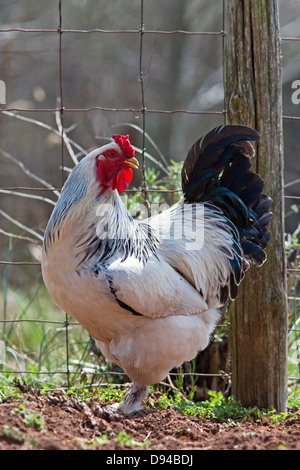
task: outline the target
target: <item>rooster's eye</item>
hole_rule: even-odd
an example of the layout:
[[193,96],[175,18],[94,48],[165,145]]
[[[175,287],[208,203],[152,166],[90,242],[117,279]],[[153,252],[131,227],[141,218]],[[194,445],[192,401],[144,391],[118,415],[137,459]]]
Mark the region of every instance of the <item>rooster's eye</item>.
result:
[[116,156],[116,152],[113,150],[111,150],[107,152],[107,156],[113,158]]

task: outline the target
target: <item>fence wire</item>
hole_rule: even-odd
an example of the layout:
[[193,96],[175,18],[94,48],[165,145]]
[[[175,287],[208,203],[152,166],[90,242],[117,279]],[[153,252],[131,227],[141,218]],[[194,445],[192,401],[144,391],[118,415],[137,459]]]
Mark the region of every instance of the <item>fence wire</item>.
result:
[[[145,35],[168,36],[172,35],[181,36],[198,36],[200,41],[203,36],[215,36],[220,38],[223,57],[224,51],[224,45],[223,41],[226,35],[225,24],[225,0],[222,1],[223,14],[223,26],[221,31],[202,31],[146,29],[145,24],[144,1],[140,0],[140,23],[138,29],[68,29],[63,26],[62,0],[58,1],[58,25],[56,29],[30,28],[1,28],[0,33],[5,34],[13,32],[26,35],[36,33],[48,35],[54,33],[58,34],[58,45],[57,50],[59,67],[58,72],[59,94],[56,107],[51,108],[7,107],[0,109],[3,116],[8,115],[24,121],[38,123],[34,119],[26,117],[26,113],[54,113],[59,116],[59,133],[61,141],[60,145],[61,187],[25,186],[2,186],[0,191],[5,193],[21,191],[22,194],[40,192],[40,193],[51,192],[58,194],[66,179],[65,164],[65,153],[68,143],[65,130],[65,115],[73,113],[89,113],[95,111],[101,111],[113,113],[139,113],[142,117],[142,141],[141,158],[142,184],[138,191],[142,192],[146,205],[149,205],[149,192],[154,191],[161,191],[147,186],[145,173],[146,169],[146,140],[147,116],[151,114],[169,115],[178,114],[201,115],[219,115],[226,119],[226,105],[224,96],[223,109],[215,110],[191,110],[182,108],[176,109],[152,109],[145,100],[145,79],[143,65],[143,53],[144,39]],[[64,100],[64,91],[63,68],[64,64],[63,43],[63,38],[70,33],[81,35],[119,35],[121,39],[123,35],[132,34],[139,36],[139,63],[140,107],[117,107],[96,106],[81,108],[71,108],[66,106]],[[71,365],[70,340],[70,329],[80,324],[70,318],[66,312],[64,321],[36,318],[0,319],[0,324],[4,325],[5,330],[11,326],[31,323],[56,325],[65,331],[65,368],[56,370],[29,370],[20,368],[14,369],[1,366],[1,343],[0,347],[0,374],[14,374],[22,376],[27,374],[37,376],[43,375],[50,376],[59,374],[66,377],[67,387],[71,386],[70,376],[83,373],[79,366],[78,371]],[[89,370],[90,375],[105,376],[121,376],[126,374],[113,370],[105,370],[100,366],[85,363],[84,370]],[[215,374],[190,372],[181,372],[182,376],[196,377],[217,377],[226,380],[230,377],[230,373],[222,371]],[[3,259],[0,264],[5,266],[40,266],[40,262],[18,261]],[[289,331],[289,335],[295,334],[299,338],[299,328],[300,318],[296,312],[294,326]],[[287,267],[288,275],[294,275],[299,282],[300,267]],[[300,116],[283,115],[282,119],[286,121],[300,121]],[[299,37],[286,37],[281,37],[281,41],[288,42],[295,42],[300,41]],[[286,199],[300,200],[300,196],[284,195]],[[288,377],[292,383],[300,382],[300,377]],[[53,131],[51,127],[39,122],[39,125]],[[0,210],[1,215],[9,219],[9,215]],[[16,351],[10,350],[11,355],[16,355]],[[294,301],[298,302],[299,298],[294,296]],[[161,190],[166,193],[174,190]],[[230,327],[229,323],[221,326]],[[2,234],[9,235],[2,230]]]

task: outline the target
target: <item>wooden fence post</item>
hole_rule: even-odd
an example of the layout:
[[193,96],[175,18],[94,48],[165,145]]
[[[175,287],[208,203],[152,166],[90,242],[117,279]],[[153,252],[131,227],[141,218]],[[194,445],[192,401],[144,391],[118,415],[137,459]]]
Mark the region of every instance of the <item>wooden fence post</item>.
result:
[[273,198],[271,209],[274,215],[270,225],[272,236],[267,249],[268,260],[261,268],[251,267],[240,287],[237,299],[231,306],[232,344],[232,394],[245,406],[257,406],[261,408],[273,407],[278,411],[285,410],[287,402],[287,322],[286,275],[284,241],[283,153],[282,128],[280,42],[279,33],[278,6],[276,0],[226,0],[226,30],[224,60],[224,76],[227,119],[227,123],[249,125],[257,129],[261,137],[257,147],[257,155],[252,165],[265,181],[265,193]]

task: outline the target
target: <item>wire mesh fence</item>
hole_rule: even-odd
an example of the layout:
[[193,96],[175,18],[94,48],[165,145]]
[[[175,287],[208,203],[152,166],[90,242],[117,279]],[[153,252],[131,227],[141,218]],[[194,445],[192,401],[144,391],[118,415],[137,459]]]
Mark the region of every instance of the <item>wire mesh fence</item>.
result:
[[[40,177],[26,164],[5,150],[1,149],[1,156],[6,165],[15,165],[27,179],[33,180],[35,184],[23,184],[22,177],[14,184],[1,184],[0,192],[5,196],[20,197],[23,201],[45,203],[52,208],[71,167],[88,152],[87,147],[69,136],[73,128],[68,119],[71,115],[74,122],[80,115],[103,113],[120,117],[118,124],[137,133],[139,138],[136,148],[141,160],[141,177],[136,183],[136,188],[128,191],[129,200],[133,203],[143,200],[148,210],[154,197],[160,200],[169,196],[173,202],[180,193],[179,188],[169,183],[165,187],[147,173],[150,163],[167,175],[170,164],[149,134],[155,127],[148,122],[154,117],[171,118],[175,116],[187,116],[195,119],[200,117],[208,122],[203,125],[209,127],[211,122],[226,123],[226,102],[224,94],[216,109],[209,107],[185,106],[177,100],[180,106],[166,108],[155,106],[146,94],[150,66],[145,64],[145,58],[153,61],[155,41],[170,38],[183,42],[190,37],[195,41],[216,40],[222,69],[224,49],[225,27],[225,0],[219,2],[217,9],[222,10],[219,23],[221,29],[213,31],[201,31],[185,29],[146,29],[149,16],[143,0],[135,1],[135,8],[139,13],[136,28],[120,29],[92,28],[66,28],[63,2],[59,0],[57,4],[55,28],[23,28],[15,25],[0,29],[0,34],[5,44],[12,33],[25,42],[28,35],[56,38],[56,46],[53,51],[58,65],[55,71],[57,98],[56,106],[51,107],[19,105],[18,101],[1,108],[1,117],[24,126],[32,126],[59,140],[59,161],[56,165],[56,172],[60,174],[53,184]],[[43,237],[43,228],[21,223],[18,216],[1,209],[0,213],[4,221],[18,228],[18,233],[8,228],[1,229],[2,238],[5,242],[4,256],[0,263],[2,267],[2,304],[0,350],[0,374],[3,379],[13,376],[52,387],[77,383],[87,372],[92,381],[123,383],[124,375],[121,370],[106,364],[88,335],[79,324],[52,304],[45,292],[40,272],[39,247]],[[132,105],[121,106],[103,104],[89,101],[87,107],[75,107],[66,94],[65,62],[68,55],[69,38],[88,37],[99,43],[104,36],[114,37],[116,42],[121,45],[128,36],[136,38],[135,53],[137,57],[135,72],[137,79],[133,84],[135,100]],[[299,359],[300,355],[299,244],[299,228],[287,236],[289,324],[289,383],[296,388],[300,378]],[[226,388],[230,379],[230,346],[226,343],[223,362],[224,368],[204,373],[199,371],[195,361],[180,372],[181,380],[175,371],[167,385],[172,386],[173,375],[178,383],[187,376],[193,385],[199,377],[216,387],[216,380],[220,380]],[[10,287],[18,273],[11,274],[11,270],[18,270],[24,267],[31,280],[30,294],[23,296],[17,293],[11,306]],[[222,342],[223,338],[229,336],[230,324],[225,311],[222,323],[216,331],[216,342]],[[296,194],[286,194],[290,212],[297,213],[300,196]],[[300,116],[287,114],[282,117],[284,122],[299,126]],[[299,45],[299,37],[281,36],[282,43]],[[28,253],[14,247],[15,240],[27,243],[30,248]],[[295,188],[293,179],[286,184],[287,188]],[[18,132],[19,127],[11,123],[13,132]],[[148,151],[148,146],[156,151],[157,157]],[[107,137],[96,135],[95,139],[102,140]],[[150,51],[147,40],[152,37]],[[129,199],[138,193],[139,199]],[[110,70],[104,70],[109,79]],[[138,116],[138,126],[134,117]],[[42,118],[47,115],[49,120]]]

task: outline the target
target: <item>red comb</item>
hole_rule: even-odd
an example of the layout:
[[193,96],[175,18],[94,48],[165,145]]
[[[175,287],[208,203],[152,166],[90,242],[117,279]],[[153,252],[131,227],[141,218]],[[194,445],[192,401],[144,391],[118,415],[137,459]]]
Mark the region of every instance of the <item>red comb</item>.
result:
[[130,143],[129,139],[129,135],[124,136],[120,135],[113,135],[112,137],[119,146],[126,156],[134,157],[135,153],[134,149],[133,148]]

